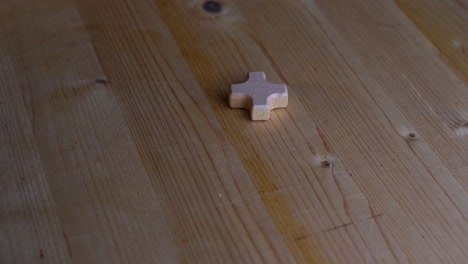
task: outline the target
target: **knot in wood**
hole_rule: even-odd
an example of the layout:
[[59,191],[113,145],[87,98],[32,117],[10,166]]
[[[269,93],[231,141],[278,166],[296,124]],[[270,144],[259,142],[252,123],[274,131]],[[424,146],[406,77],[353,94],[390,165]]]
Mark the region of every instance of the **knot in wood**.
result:
[[214,1],[206,1],[205,3],[204,1],[203,8],[204,10],[210,13],[217,14],[221,13],[222,9],[222,7],[221,3]]
[[249,110],[251,115],[251,120],[268,120],[270,117],[270,110],[277,108],[283,108],[287,106],[288,102],[288,94],[286,85],[282,84],[272,84],[267,82],[264,72],[250,72],[248,80],[244,83],[231,85],[231,93],[229,99],[229,104],[231,108],[241,108]]

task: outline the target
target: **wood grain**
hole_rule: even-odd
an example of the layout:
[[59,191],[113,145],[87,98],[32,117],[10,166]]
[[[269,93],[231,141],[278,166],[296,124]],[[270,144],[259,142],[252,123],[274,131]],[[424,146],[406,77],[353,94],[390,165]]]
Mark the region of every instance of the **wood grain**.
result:
[[468,36],[467,32],[468,24],[468,1],[464,0],[448,1],[416,1],[398,0],[396,2],[401,9],[416,25],[421,31],[441,53],[467,80],[468,78]]
[[[468,93],[462,49],[447,45],[456,36],[464,46],[466,11],[453,9],[459,1],[445,1],[441,18],[448,19],[442,28],[431,25],[435,4],[419,9],[425,1],[410,2],[322,0],[312,1],[220,1],[221,9],[204,10],[204,1],[93,0],[1,1],[0,6],[0,171],[0,263],[188,263],[464,263],[468,258],[467,192],[468,150]],[[270,83],[286,83],[290,100],[287,109],[272,111],[269,122],[250,122],[248,112],[228,108],[229,85],[243,82],[248,71],[265,71]]]

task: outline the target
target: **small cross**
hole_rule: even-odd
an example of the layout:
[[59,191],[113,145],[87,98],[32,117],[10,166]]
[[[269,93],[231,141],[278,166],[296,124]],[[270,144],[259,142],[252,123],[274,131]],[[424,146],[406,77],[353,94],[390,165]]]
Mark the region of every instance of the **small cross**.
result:
[[231,93],[229,99],[229,104],[231,108],[242,108],[250,110],[252,120],[268,120],[270,116],[270,110],[277,108],[283,108],[287,106],[288,102],[288,94],[286,85],[280,84],[272,84],[267,82],[264,72],[249,72],[249,78],[246,82],[239,84],[231,84]]

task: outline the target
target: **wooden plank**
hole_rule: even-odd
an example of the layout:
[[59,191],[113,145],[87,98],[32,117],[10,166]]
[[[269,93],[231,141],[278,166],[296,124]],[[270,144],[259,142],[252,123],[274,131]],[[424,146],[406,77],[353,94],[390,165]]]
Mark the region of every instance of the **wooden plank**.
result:
[[[394,128],[403,133],[414,131],[423,138],[416,144],[411,140],[409,145],[413,153],[423,164],[425,175],[431,178],[448,199],[448,203],[455,207],[458,216],[453,219],[460,228],[460,234],[467,234],[465,221],[467,213],[466,202],[466,185],[467,151],[465,141],[463,119],[466,119],[466,110],[462,101],[468,99],[466,85],[450,69],[421,34],[415,30],[392,3],[381,5],[374,3],[349,5],[340,2],[341,9],[336,10],[337,2],[319,1],[320,10],[329,17],[336,30],[329,30],[333,39],[347,44],[340,46],[341,51],[364,81],[379,102],[380,107],[390,114],[388,118]],[[451,236],[448,240],[453,246],[446,249],[458,252],[460,260],[450,254],[446,257],[456,262],[467,257],[463,252],[466,242],[462,235],[458,238]],[[401,116],[395,115],[394,108],[401,110]],[[379,84],[383,91],[375,89]],[[402,120],[408,119],[410,125]],[[431,258],[441,257],[438,255]]]
[[[263,199],[273,218],[285,237],[290,248],[298,247],[298,242],[314,243],[317,239],[325,258],[342,262],[352,258],[356,261],[363,261],[367,258],[374,259],[379,258],[394,259],[373,219],[378,215],[368,207],[368,202],[338,158],[334,157],[325,147],[308,110],[301,103],[292,89],[287,113],[275,112],[278,116],[270,123],[252,124],[241,118],[241,114],[225,108],[225,102],[218,99],[227,96],[229,84],[235,81],[234,75],[241,80],[245,72],[260,68],[272,77],[272,82],[278,82],[281,71],[275,72],[275,63],[268,54],[251,36],[261,32],[244,32],[247,22],[233,4],[229,5],[231,14],[215,19],[202,15],[192,16],[200,11],[200,5],[192,6],[176,1],[159,6],[168,24],[192,67],[211,103],[231,141],[236,142],[236,149],[251,175],[269,175],[276,188],[267,190],[273,192],[283,189],[285,202],[281,206],[290,207],[296,217],[306,231],[305,234],[290,234],[289,227],[281,222],[282,215],[277,213],[279,205],[266,194]],[[333,169],[321,167],[321,161],[327,159],[333,160]],[[300,260],[301,254],[307,254],[308,250],[303,250],[295,253],[296,260]],[[255,15],[255,25],[262,21],[260,13]],[[265,149],[268,155],[260,155],[256,149]],[[282,79],[292,87],[297,87],[288,79]],[[338,185],[335,176],[347,184]],[[350,256],[347,246],[353,248],[354,255]],[[372,247],[381,248],[380,252],[373,252]],[[276,149],[286,149],[287,153]],[[194,26],[183,29],[187,25]],[[339,244],[334,241],[344,241]],[[238,117],[227,117],[234,115]]]
[[[227,13],[214,18],[203,14],[200,5],[190,5],[183,2],[173,1],[160,5],[160,9],[197,77],[220,119],[228,114],[219,99],[224,87],[233,81],[232,75],[240,76],[244,71],[266,69],[268,77],[275,73],[291,86],[291,93],[298,92],[304,100],[305,110],[318,125],[334,154],[349,165],[346,169],[360,185],[371,202],[378,209],[370,209],[382,213],[380,228],[384,234],[383,244],[379,244],[378,237],[369,236],[365,244],[377,247],[362,249],[361,256],[371,255],[376,260],[382,258],[392,261],[393,257],[403,260],[412,260],[425,254],[429,259],[463,257],[463,252],[458,250],[465,246],[462,234],[466,234],[466,227],[460,217],[466,216],[466,207],[463,202],[466,197],[466,191],[458,186],[459,182],[448,174],[443,186],[437,181],[444,178],[448,170],[442,162],[427,167],[427,163],[437,161],[424,139],[418,133],[418,140],[410,140],[409,135],[415,130],[401,111],[398,106],[387,102],[388,96],[370,73],[364,72],[365,84],[356,75],[356,56],[343,58],[342,49],[347,43],[338,39],[330,39],[330,29],[323,29],[323,15],[308,1],[306,5],[275,2],[226,3]],[[442,244],[435,246],[433,240],[414,235],[424,232],[424,225],[439,226],[437,218],[448,218],[453,225],[455,238],[436,233],[428,234],[444,240],[455,247]],[[440,246],[455,253],[440,256],[423,253]],[[226,122],[223,129],[232,134],[232,140],[238,141],[237,132],[230,123]],[[298,175],[290,171],[282,177],[272,167],[269,172],[287,181],[290,175]],[[259,164],[275,157],[270,153],[270,157],[259,157],[254,163]],[[261,135],[263,145],[271,145],[272,140],[266,135]],[[310,118],[303,119],[293,116],[295,123],[311,123]],[[401,203],[409,200],[417,200],[419,211],[410,204]],[[369,228],[365,227],[358,231],[364,237]],[[385,256],[385,247],[394,253]],[[363,213],[362,208],[356,208],[355,214]],[[395,227],[397,220],[406,227]],[[430,155],[422,162],[418,156]],[[390,121],[386,115],[382,110],[392,115]],[[298,104],[297,100],[291,99],[291,105]],[[240,149],[237,153],[246,153],[246,149]],[[432,194],[445,193],[436,198]],[[411,193],[416,195],[413,199],[407,196]],[[432,218],[425,217],[430,210]],[[313,217],[307,223],[317,222]],[[294,160],[288,160],[288,164],[294,164]],[[334,198],[341,199],[339,192]],[[429,178],[432,173],[437,179]],[[306,11],[314,12],[312,17]],[[419,106],[426,106],[423,100]],[[464,155],[456,155],[460,160]],[[314,20],[320,16],[322,21]],[[388,142],[395,144],[391,148]]]
[[[175,241],[167,234],[169,230],[161,203],[166,197],[152,188],[152,182],[143,166],[120,108],[101,69],[79,14],[71,1],[50,1],[46,3],[31,1],[11,1],[1,3],[12,12],[9,23],[2,23],[2,32],[10,38],[5,63],[3,67],[2,81],[13,95],[3,99],[17,109],[19,116],[15,122],[22,122],[24,127],[32,127],[34,138],[28,130],[25,139],[21,139],[19,132],[26,128],[2,130],[10,139],[17,153],[6,160],[14,159],[22,152],[28,158],[28,147],[36,146],[42,163],[38,165],[38,158],[31,157],[31,163],[16,163],[18,174],[25,174],[26,180],[15,179],[24,189],[10,200],[15,200],[21,194],[40,211],[32,216],[19,218],[13,214],[7,216],[5,221],[11,222],[18,218],[18,225],[25,221],[33,221],[33,225],[20,236],[8,236],[4,239],[14,248],[0,256],[3,264],[12,259],[19,263],[35,262],[42,260],[48,263],[64,263],[68,258],[80,263],[173,261],[176,257]],[[51,203],[41,191],[48,193],[50,188],[60,223],[56,223],[50,212]],[[38,172],[37,186],[33,188],[34,181],[27,176],[42,166],[46,174]],[[9,233],[16,231],[12,227],[2,225]],[[51,238],[46,237],[44,230],[50,230]],[[17,99],[21,96],[25,98],[24,107],[22,101]],[[26,232],[33,228],[38,231]]]
[[[178,251],[177,258],[182,261],[194,259],[201,262],[257,262],[262,260],[266,262],[291,262],[290,252],[286,251],[283,239],[274,225],[269,224],[270,220],[255,187],[221,128],[207,102],[164,24],[159,18],[154,4],[144,1],[133,3],[126,1],[98,2],[92,1],[80,1],[78,6],[86,25],[94,25],[87,28],[106,76],[112,81],[112,88],[126,116],[145,166],[157,191],[166,195],[164,209],[171,225],[172,239],[175,239]],[[288,208],[282,208],[281,215],[288,221]],[[270,182],[265,178],[266,186]]]
[[[334,19],[334,23],[344,40],[351,40],[353,33],[346,33],[346,29],[352,32],[360,31],[362,40],[366,39],[365,45],[350,45],[355,55],[367,64],[371,64],[379,67],[368,67],[369,71],[378,82],[388,84],[382,87],[386,90],[390,100],[396,103],[410,121],[414,124],[424,124],[436,120],[436,126],[428,126],[423,131],[426,135],[426,139],[442,158],[450,158],[443,161],[451,165],[452,173],[459,179],[459,183],[466,186],[464,179],[466,164],[465,156],[466,152],[465,138],[462,132],[466,114],[465,105],[462,101],[466,101],[467,95],[466,84],[439,58],[438,53],[414,27],[407,23],[407,19],[398,11],[395,5],[389,3],[388,5],[376,6],[368,6],[360,5],[355,12],[361,12],[365,8],[375,8],[376,14],[372,16],[385,20],[391,20],[398,16],[402,21],[389,26],[395,30],[384,31],[377,29],[382,27],[381,23],[370,23],[365,27],[358,27],[359,23],[350,22],[345,29],[343,24]],[[411,111],[415,106],[414,101],[424,102],[418,111]],[[365,49],[378,55],[375,59],[365,55]],[[378,40],[387,34],[391,45],[385,44],[385,40]],[[384,16],[385,10],[392,10],[393,16]],[[390,51],[395,52],[393,60],[389,59]],[[398,42],[405,43],[404,45],[393,45],[393,50],[389,47]],[[367,42],[378,44],[370,51],[372,45]],[[436,142],[442,137],[450,139]],[[456,153],[449,153],[452,148],[456,149]],[[388,83],[392,76],[395,83]],[[406,45],[412,41],[416,42],[412,45]],[[459,163],[449,159],[454,157]],[[400,82],[407,85],[395,85]],[[327,10],[332,11],[331,5]],[[380,65],[376,62],[381,59]],[[385,77],[383,72],[390,76]]]
[[[2,263],[34,263],[45,259],[58,263],[67,263],[69,259],[67,253],[67,248],[63,235],[62,227],[57,215],[56,205],[52,198],[52,195],[35,140],[30,117],[27,113],[30,108],[30,98],[23,94],[24,88],[24,74],[15,74],[14,67],[15,59],[12,55],[14,47],[7,39],[12,36],[3,30],[0,39],[0,58],[0,81],[2,85],[0,89],[0,222],[0,259]],[[3,2],[0,7],[4,6]]]
[[[345,26],[335,17],[342,13],[333,9],[333,3],[328,2],[320,8],[328,11],[337,30],[332,32],[334,37],[337,41],[347,41],[350,48],[341,47],[342,52],[354,66],[358,74],[365,77],[364,81],[372,92],[381,99],[379,105],[388,112],[394,113],[394,108],[401,109],[402,116],[396,118],[391,116],[388,117],[394,129],[401,131],[413,131],[424,138],[427,143],[417,147],[413,145],[412,150],[430,171],[438,171],[432,176],[444,190],[459,190],[448,194],[454,202],[466,216],[467,211],[464,200],[464,194],[467,187],[465,177],[468,166],[466,158],[468,154],[464,132],[465,128],[466,110],[464,102],[468,97],[467,85],[441,60],[437,53],[415,29],[411,26],[404,27],[399,25],[407,22],[406,18],[400,13],[395,5],[358,5],[350,6],[349,18],[344,16],[344,20],[349,19]],[[375,14],[367,14],[371,23],[353,22],[351,17],[355,17],[352,10],[364,15],[369,8],[375,9]],[[389,27],[385,22],[396,21],[393,17],[399,17],[402,21]],[[420,45],[396,45],[396,43],[409,43],[413,41]],[[372,88],[379,84],[383,91],[376,91]],[[393,10],[393,16],[387,16],[387,10]],[[381,30],[382,24],[387,25],[387,31]],[[402,119],[407,119],[410,123],[402,123]],[[371,51],[375,56],[366,56]],[[416,64],[414,58],[419,58]],[[376,22],[377,17],[382,21]],[[415,105],[414,101],[421,102]],[[360,31],[359,35],[353,34]],[[375,65],[370,67],[365,65]],[[422,49],[418,47],[427,47]]]
[[[329,0],[305,1],[222,1],[204,11],[203,1],[87,0],[7,1],[0,2],[0,83],[0,118],[7,126],[0,127],[1,185],[6,194],[0,198],[0,262],[96,263],[111,262],[163,263],[182,262],[221,263],[323,263],[464,262],[467,258],[467,190],[468,150],[466,132],[468,88],[463,80],[393,2]],[[248,71],[265,71],[269,82],[288,84],[289,107],[275,110],[267,122],[250,122],[248,112],[228,108],[229,85],[244,81]],[[433,13],[432,6],[423,12]]]
[[421,32],[426,36],[449,62],[468,80],[468,36],[467,32],[468,24],[468,1],[464,0],[436,1],[429,0],[419,1],[397,0],[396,2],[401,9],[416,25]]

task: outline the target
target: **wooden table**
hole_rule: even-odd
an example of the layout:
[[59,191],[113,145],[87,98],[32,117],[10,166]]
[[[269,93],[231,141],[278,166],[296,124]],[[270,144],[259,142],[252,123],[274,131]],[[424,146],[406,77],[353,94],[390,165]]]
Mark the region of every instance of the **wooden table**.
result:
[[[293,0],[289,1],[229,0],[207,3],[195,0],[152,1],[142,0],[5,0],[0,3],[0,263],[396,263],[466,263],[468,259],[468,0],[390,0]],[[264,71],[270,83],[285,83],[289,90],[289,107],[273,111],[270,119],[264,122],[250,122],[248,111],[228,108],[227,99],[231,84],[244,81],[249,71]]]

